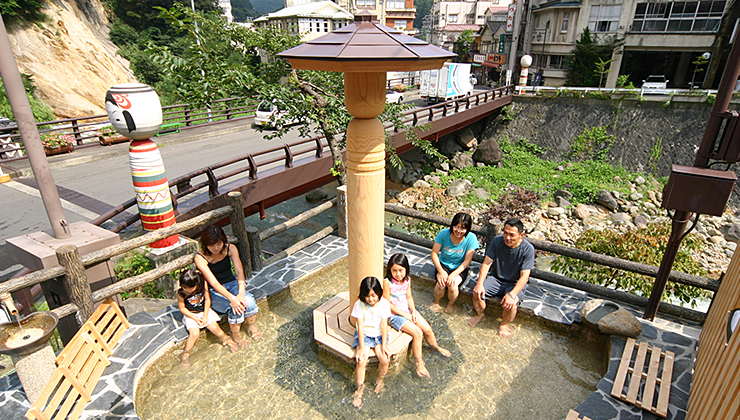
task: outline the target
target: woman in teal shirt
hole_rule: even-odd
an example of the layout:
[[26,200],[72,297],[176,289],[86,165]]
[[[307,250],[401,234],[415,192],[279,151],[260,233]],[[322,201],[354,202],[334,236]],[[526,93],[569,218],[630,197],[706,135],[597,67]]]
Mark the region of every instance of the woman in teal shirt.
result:
[[468,267],[475,251],[478,247],[477,237],[470,230],[472,226],[472,217],[466,213],[458,213],[453,217],[450,227],[444,229],[436,236],[432,251],[431,257],[436,269],[436,276],[437,282],[434,289],[434,302],[429,309],[435,312],[441,311],[440,299],[447,293],[448,304],[444,311],[452,314],[454,305],[459,295],[459,287],[466,279],[468,275]]

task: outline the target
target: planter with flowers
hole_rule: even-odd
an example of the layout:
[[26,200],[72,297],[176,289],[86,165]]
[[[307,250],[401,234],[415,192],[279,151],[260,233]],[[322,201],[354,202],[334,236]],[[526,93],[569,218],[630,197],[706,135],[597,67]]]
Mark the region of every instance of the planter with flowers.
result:
[[113,127],[109,125],[102,128],[97,134],[101,145],[110,145],[129,141],[129,139],[119,134]]
[[408,86],[404,84],[400,83],[401,84],[397,84],[392,88],[397,92],[405,92],[408,88]]
[[40,134],[41,142],[47,156],[57,155],[63,153],[69,153],[74,150],[75,142],[72,136],[59,132],[49,132]]

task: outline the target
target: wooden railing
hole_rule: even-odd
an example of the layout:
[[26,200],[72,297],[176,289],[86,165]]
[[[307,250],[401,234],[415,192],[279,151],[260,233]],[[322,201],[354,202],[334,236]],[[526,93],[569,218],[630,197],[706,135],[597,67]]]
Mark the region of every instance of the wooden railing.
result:
[[[296,161],[308,157],[321,158],[328,154],[328,143],[322,135],[257,152],[238,156],[189,173],[169,181],[169,187],[177,189],[171,194],[176,204],[207,188],[208,194],[211,198],[220,194],[219,190],[222,183],[233,181],[246,174],[249,180],[255,180],[260,176],[260,172],[277,163],[281,163],[285,169],[293,168]],[[479,93],[463,98],[405,112],[402,121],[409,126],[416,127],[435,122],[476,107],[488,104],[505,96],[514,94],[512,85]],[[137,204],[134,197],[96,218],[91,223],[99,225]],[[118,232],[139,220],[138,213],[120,223],[111,230]],[[439,131],[430,130],[419,133],[427,138],[441,135]],[[340,132],[336,137],[342,137]]]
[[[252,98],[239,97],[212,101],[211,109],[203,108],[192,108],[190,104],[181,104],[162,107],[163,113],[163,125],[176,123],[186,128],[220,123],[254,116],[254,112],[258,102]],[[72,135],[77,147],[87,147],[99,145],[98,141],[102,135],[100,131],[103,127],[111,125],[107,115],[74,118],[36,123],[39,132],[42,136],[46,133],[57,132]],[[25,158],[25,149],[17,129],[8,130],[3,128],[0,132],[0,160],[9,161]]]

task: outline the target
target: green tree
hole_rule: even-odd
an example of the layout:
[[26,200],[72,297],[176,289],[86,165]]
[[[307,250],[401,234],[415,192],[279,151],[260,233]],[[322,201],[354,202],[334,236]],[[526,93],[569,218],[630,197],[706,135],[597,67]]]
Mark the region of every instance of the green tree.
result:
[[580,38],[567,60],[566,81],[566,86],[583,87],[594,87],[599,86],[600,80],[603,75],[598,72],[598,64],[610,60],[614,52],[621,53],[621,48],[625,41],[615,36],[606,36],[603,40],[599,40],[598,36],[592,36],[588,28],[584,28]]
[[254,8],[250,0],[231,0],[232,9],[232,13],[235,22],[245,22],[251,17],[256,17],[258,14]]
[[455,51],[458,55],[457,60],[459,62],[468,62],[468,55],[471,49],[472,45],[475,40],[475,35],[473,31],[469,29],[466,29],[458,36],[455,42]]
[[595,71],[598,76],[599,74],[599,82],[598,86],[599,88],[603,87],[603,82],[606,75],[611,71],[610,66],[613,60],[609,60],[605,61],[600,57],[598,58],[599,62],[595,64],[597,65]]
[[[35,90],[31,76],[23,74],[22,77],[25,90],[28,97],[34,119],[38,122],[51,121],[56,119],[51,109],[39,99],[36,98],[33,94]],[[0,116],[15,119],[12,109],[7,98],[7,94],[4,85],[0,83]]]
[[6,24],[10,23],[23,21],[28,22],[33,22],[45,20],[48,17],[43,13],[42,9],[45,3],[45,0],[0,0],[0,14],[2,14],[3,19]]
[[419,0],[414,3],[416,10],[416,14],[413,26],[418,29],[422,29],[423,23],[423,18],[428,15],[430,15],[431,7],[432,9],[433,0]]

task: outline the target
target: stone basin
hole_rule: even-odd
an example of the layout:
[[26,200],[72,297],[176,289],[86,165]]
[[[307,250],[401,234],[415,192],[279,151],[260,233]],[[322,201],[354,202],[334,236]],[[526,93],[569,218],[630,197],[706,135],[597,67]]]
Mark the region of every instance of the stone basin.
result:
[[5,354],[13,357],[17,357],[29,354],[39,350],[47,344],[51,335],[55,329],[58,323],[58,317],[54,312],[35,312],[27,316],[20,320],[20,327],[18,322],[10,322],[0,324],[0,354]]

